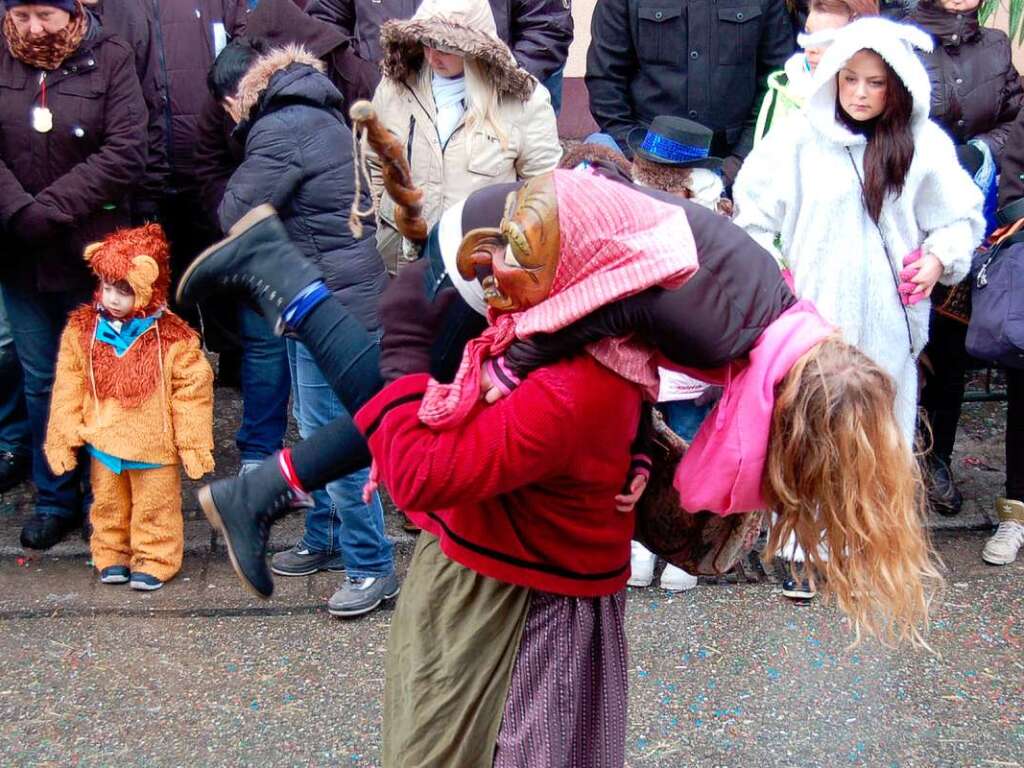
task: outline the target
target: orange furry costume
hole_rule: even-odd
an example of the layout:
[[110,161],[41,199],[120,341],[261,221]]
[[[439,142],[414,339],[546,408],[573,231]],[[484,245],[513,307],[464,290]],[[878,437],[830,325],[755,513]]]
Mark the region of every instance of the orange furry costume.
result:
[[[93,493],[91,550],[96,569],[123,565],[166,582],[180,570],[183,548],[179,459],[189,477],[197,479],[214,468],[212,424],[213,374],[192,328],[165,307],[169,282],[169,248],[162,229],[156,224],[117,232],[86,248],[85,257],[98,277],[109,283],[127,282],[134,293],[133,311],[120,322],[105,319],[98,290],[94,304],[82,306],[71,313],[61,339],[44,451],[51,469],[58,474],[71,470],[77,463],[78,449],[87,444],[93,454],[91,472]],[[135,326],[145,329],[120,349],[101,338],[100,327],[120,330],[135,320],[147,321]],[[116,470],[100,455],[116,462]],[[145,463],[152,468],[130,468]]]

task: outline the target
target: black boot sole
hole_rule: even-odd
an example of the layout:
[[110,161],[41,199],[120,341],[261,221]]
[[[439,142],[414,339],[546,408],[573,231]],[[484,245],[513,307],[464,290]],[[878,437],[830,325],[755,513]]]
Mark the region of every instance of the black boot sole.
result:
[[219,514],[216,504],[209,486],[203,486],[198,492],[197,496],[201,508],[210,523],[221,535],[224,541],[232,567],[244,587],[255,596],[265,600],[269,599],[272,593],[265,594],[255,587],[245,574],[238,561],[232,546],[231,538],[227,534],[223,521]]
[[250,210],[230,228],[227,236],[221,240],[207,248],[194,259],[185,271],[179,281],[175,297],[179,305],[185,304],[184,289],[190,278],[205,260],[231,242],[239,238],[255,225],[270,217],[276,216],[276,210],[269,203],[264,203]]

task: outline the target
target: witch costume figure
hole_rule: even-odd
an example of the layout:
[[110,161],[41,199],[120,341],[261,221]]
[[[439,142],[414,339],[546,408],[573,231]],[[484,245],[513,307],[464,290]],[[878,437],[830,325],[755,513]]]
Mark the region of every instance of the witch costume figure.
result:
[[[392,630],[385,710],[385,765],[572,765],[622,765],[624,746],[622,599],[635,516],[614,509],[656,362],[725,386],[723,399],[682,461],[669,474],[674,497],[660,491],[658,508],[640,512],[647,545],[676,564],[714,567],[723,549],[703,537],[710,520],[745,520],[770,507],[780,511],[769,551],[794,531],[801,542],[828,539],[836,555],[826,563],[811,561],[857,629],[888,641],[919,640],[918,628],[927,621],[928,582],[937,577],[920,517],[921,481],[893,417],[893,381],[787,289],[771,257],[725,218],[668,194],[640,192],[594,173],[557,171],[522,186],[480,190],[432,230],[422,258],[402,272],[382,299],[383,338],[378,345],[336,300],[306,301],[320,275],[295,254],[271,209],[255,209],[222,242],[198,257],[178,292],[189,300],[235,285],[249,290],[274,326],[287,328],[306,343],[364,434],[329,430],[281,453],[248,476],[214,482],[199,494],[203,510],[220,531],[242,582],[266,597],[274,587],[264,559],[268,530],[286,512],[291,491],[315,486],[373,453],[373,473],[424,529]],[[501,403],[482,404],[483,370],[500,360],[513,382]],[[486,311],[490,325],[464,342],[473,308]],[[587,353],[535,364],[545,354],[565,356],[568,341]],[[453,351],[460,362],[453,377],[442,372]],[[730,253],[746,261],[730,267]]]

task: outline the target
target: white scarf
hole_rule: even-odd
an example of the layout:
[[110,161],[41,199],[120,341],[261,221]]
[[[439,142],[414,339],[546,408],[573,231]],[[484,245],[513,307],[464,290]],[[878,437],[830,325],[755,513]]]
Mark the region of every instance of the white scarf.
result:
[[436,110],[436,122],[439,138],[443,147],[460,123],[465,112],[465,98],[466,94],[465,77],[447,78],[434,72],[432,80],[432,87]]

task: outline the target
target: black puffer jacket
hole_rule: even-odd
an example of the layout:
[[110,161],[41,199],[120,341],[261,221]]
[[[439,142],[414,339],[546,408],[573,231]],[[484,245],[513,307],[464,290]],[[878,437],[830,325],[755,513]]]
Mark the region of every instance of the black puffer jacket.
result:
[[932,87],[930,116],[946,130],[958,145],[976,138],[984,141],[999,161],[1011,126],[1024,102],[1020,77],[1012,63],[1010,43],[1005,32],[980,27],[976,11],[969,13],[953,13],[945,11],[934,2],[920,4],[911,17],[914,22],[932,35],[935,40],[935,51],[919,54],[928,71]]
[[[239,85],[239,98],[244,115],[237,131],[245,139],[245,158],[229,181],[218,211],[221,226],[225,231],[255,205],[270,203],[277,209],[293,243],[322,269],[328,286],[370,331],[378,330],[377,301],[387,282],[384,267],[374,245],[374,228],[367,224],[361,240],[354,239],[348,227],[348,216],[354,196],[354,169],[351,134],[339,111],[342,95],[317,68],[318,61],[303,49],[275,50],[257,61]],[[366,208],[370,201],[366,194],[360,204]]]

